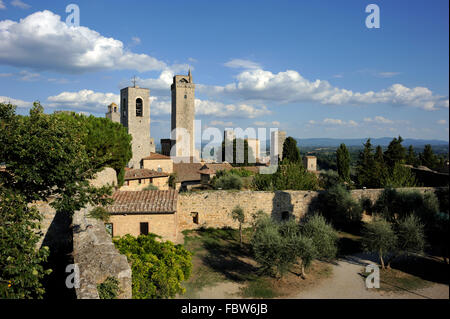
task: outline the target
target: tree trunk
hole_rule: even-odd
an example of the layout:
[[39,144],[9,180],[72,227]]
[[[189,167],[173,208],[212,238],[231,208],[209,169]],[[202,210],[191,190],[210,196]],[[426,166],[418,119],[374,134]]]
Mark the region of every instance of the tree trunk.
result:
[[385,268],[384,262],[383,258],[382,251],[380,248],[379,255],[381,264],[383,271]]
[[242,248],[242,225],[240,222],[239,226],[240,240],[240,245]]
[[306,279],[306,276],[304,264],[302,261],[301,266],[301,277],[304,279]]

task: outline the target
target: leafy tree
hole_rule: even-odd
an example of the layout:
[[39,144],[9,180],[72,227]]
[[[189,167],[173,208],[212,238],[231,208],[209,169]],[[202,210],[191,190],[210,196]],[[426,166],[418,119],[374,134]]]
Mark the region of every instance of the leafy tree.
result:
[[244,211],[240,206],[236,206],[231,212],[233,220],[238,221],[239,223],[239,228],[240,244],[242,247],[242,225],[245,221],[245,216]]
[[376,148],[374,158],[373,176],[377,179],[376,183],[375,183],[377,187],[379,187],[385,184],[389,176],[389,172],[386,164],[384,160],[384,155],[381,146],[378,145]]
[[407,254],[416,253],[420,253],[424,250],[425,242],[424,225],[420,221],[419,217],[411,215],[400,221],[397,227],[398,248],[402,253]]
[[410,168],[399,163],[396,163],[392,169],[392,172],[386,178],[384,185],[387,187],[392,187],[396,188],[405,187],[413,187],[417,186],[417,183],[415,175]]
[[420,159],[421,165],[425,166],[431,169],[435,169],[438,165],[438,160],[436,156],[433,152],[432,148],[430,144],[426,144],[428,145],[425,145],[423,153],[420,154]]
[[284,142],[283,147],[283,163],[284,163],[288,162],[295,163],[301,162],[301,158],[299,149],[298,149],[296,140],[292,137],[287,137]]
[[317,254],[317,258],[332,259],[336,257],[337,251],[337,246],[338,236],[336,232],[331,225],[327,223],[324,217],[320,215],[314,215],[307,218],[305,222],[300,225],[301,232],[303,236],[311,238],[316,248]]
[[185,288],[180,284],[189,278],[192,268],[191,253],[185,249],[182,245],[175,245],[169,241],[162,242],[156,239],[160,236],[152,234],[148,235],[141,235],[136,238],[130,235],[126,235],[118,239],[114,240],[115,245],[122,254],[126,255],[132,269],[132,294],[134,299],[148,299],[173,298],[178,293],[185,293]]
[[258,190],[266,190],[264,191],[273,190],[317,190],[319,185],[318,179],[314,173],[308,172],[305,170],[301,162],[294,163],[288,162],[285,164],[279,165],[277,171],[273,174],[256,174],[253,179],[252,184],[253,189]]
[[42,298],[44,293],[44,289],[40,281],[45,275],[50,273],[52,270],[45,270],[42,265],[46,260],[49,254],[49,249],[45,246],[36,250],[36,246],[42,234],[39,229],[42,217],[37,209],[28,205],[23,196],[14,191],[6,189],[0,185],[0,294],[0,298],[17,299]]
[[[89,181],[103,168],[102,163],[106,162],[105,157],[101,162],[93,157],[100,152],[92,150],[89,146],[89,131],[85,123],[79,118],[60,113],[49,115],[43,113],[43,107],[36,101],[28,116],[11,115],[14,111],[10,105],[0,104],[1,114],[6,114],[7,118],[0,119],[0,143],[2,147],[0,151],[0,161],[6,163],[7,173],[0,175],[0,181],[5,187],[16,190],[22,194],[27,202],[38,200],[45,200],[53,195],[57,197],[51,205],[60,211],[70,213],[80,209],[88,203],[95,205],[99,204],[106,205],[109,201],[105,195],[111,194],[111,187],[107,186],[99,188],[90,186]],[[112,157],[111,152],[104,151],[108,154]]]
[[397,242],[397,238],[391,224],[383,219],[379,219],[365,225],[363,231],[362,243],[364,250],[373,253],[377,253],[379,256],[380,262],[382,269],[386,269],[384,261],[384,257],[388,256],[392,251],[396,249]]
[[332,187],[324,193],[319,194],[315,208],[336,228],[341,229],[352,229],[359,228],[362,217],[362,208],[359,202],[353,199],[349,191],[341,185],[337,185]]
[[213,178],[211,182],[212,186],[216,189],[222,189],[226,190],[235,189],[239,190],[242,188],[243,184],[242,179],[238,176],[234,174],[227,174],[219,177],[215,176]]
[[324,189],[328,189],[342,182],[339,175],[336,171],[330,170],[327,171],[321,172],[319,178],[319,186]]
[[349,182],[350,180],[350,155],[348,150],[345,144],[343,142],[339,147],[336,152],[337,168],[340,179],[345,182]]
[[364,145],[364,149],[360,152],[357,164],[356,171],[357,181],[360,186],[371,187],[375,188],[379,186],[379,178],[375,174],[373,169],[375,165],[374,155],[373,152],[373,148],[369,138]]
[[408,151],[406,157],[406,164],[414,166],[416,166],[418,165],[418,161],[417,156],[412,145],[410,145],[408,149]]
[[394,138],[389,144],[387,149],[384,154],[385,159],[388,166],[388,167],[392,168],[398,163],[403,164],[405,163],[406,155],[406,151],[404,147],[400,144],[404,141],[400,135],[398,138]]
[[266,214],[259,216],[258,220],[256,220],[254,233],[252,237],[251,244],[255,259],[261,266],[262,271],[266,273],[278,275],[278,274],[282,275],[289,266],[292,261],[292,256],[289,258],[284,258],[287,256],[283,254],[288,252],[285,248],[285,242],[279,231],[278,225],[272,221],[268,215]]

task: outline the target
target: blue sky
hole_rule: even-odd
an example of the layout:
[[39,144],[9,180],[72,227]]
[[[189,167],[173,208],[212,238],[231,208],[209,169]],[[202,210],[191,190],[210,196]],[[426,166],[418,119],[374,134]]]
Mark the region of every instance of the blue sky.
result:
[[[185,74],[191,66],[196,88],[196,118],[201,119],[204,127],[277,127],[298,138],[325,137],[343,138],[397,136],[448,140],[449,131],[449,41],[448,1],[364,1],[360,0],[322,1],[176,1],[75,1],[80,9],[80,28],[69,28],[65,23],[67,1],[1,0],[0,7],[0,98],[17,103],[19,113],[26,114],[32,101],[39,100],[49,113],[61,109],[81,111],[104,117],[108,103],[117,101],[120,88],[131,84],[130,80],[135,74],[139,85],[151,89],[151,134],[157,141],[170,135],[170,85],[173,74]],[[365,8],[372,2],[380,7],[380,29],[368,29],[365,24],[366,16]]]

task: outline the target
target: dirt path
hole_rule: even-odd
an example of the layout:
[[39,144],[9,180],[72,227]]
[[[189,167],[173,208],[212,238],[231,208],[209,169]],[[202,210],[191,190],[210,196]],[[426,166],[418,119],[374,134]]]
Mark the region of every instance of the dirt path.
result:
[[432,286],[410,292],[411,291],[397,292],[381,292],[374,289],[367,289],[365,283],[360,274],[368,263],[371,263],[367,255],[360,255],[348,256],[337,261],[333,268],[333,273],[331,277],[320,284],[307,291],[302,292],[291,297],[295,299],[363,299],[449,299],[449,286],[442,284],[433,284]]

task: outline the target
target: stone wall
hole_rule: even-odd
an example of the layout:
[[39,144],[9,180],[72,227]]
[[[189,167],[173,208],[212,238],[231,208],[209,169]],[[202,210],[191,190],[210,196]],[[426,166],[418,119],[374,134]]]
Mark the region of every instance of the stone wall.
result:
[[[274,192],[250,191],[204,191],[206,192],[180,193],[178,197],[178,228],[179,232],[189,229],[194,229],[202,227],[210,227],[219,228],[227,226],[234,227],[238,227],[238,223],[231,218],[231,211],[236,205],[240,205],[244,210],[246,214],[247,226],[252,220],[252,215],[260,210],[272,215],[275,219],[280,220],[284,216],[294,216],[297,220],[306,214],[310,208],[311,202],[318,196],[319,192],[309,191],[278,191]],[[376,200],[383,191],[383,189],[363,189],[350,192],[355,199],[368,198],[375,202]],[[399,191],[406,190],[415,190],[423,193],[435,190],[432,188],[423,188],[418,188],[398,189]],[[198,224],[194,223],[193,215],[198,212]]]
[[126,257],[120,254],[112,242],[111,236],[107,233],[103,222],[99,220],[87,217],[88,212],[93,208],[89,207],[76,212],[73,217],[73,252],[74,264],[78,265],[80,282],[79,288],[76,288],[76,294],[78,299],[99,299],[97,285],[101,283],[110,276],[119,280],[120,293],[118,298],[123,299],[128,299],[132,297],[132,273]]

